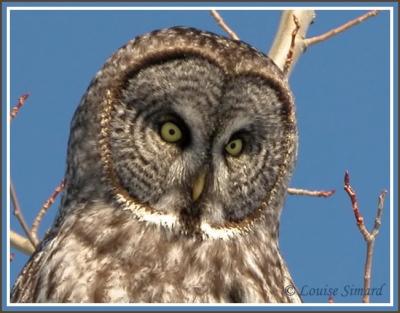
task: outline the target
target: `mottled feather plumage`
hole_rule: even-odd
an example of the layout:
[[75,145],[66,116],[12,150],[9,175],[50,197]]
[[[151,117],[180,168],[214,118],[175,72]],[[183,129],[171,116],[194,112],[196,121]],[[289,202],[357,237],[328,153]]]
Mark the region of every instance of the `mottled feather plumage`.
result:
[[[18,278],[12,292],[12,302],[300,302],[298,295],[285,294],[285,287],[293,283],[278,246],[279,218],[297,152],[297,135],[293,96],[281,72],[268,57],[242,42],[190,28],[172,28],[153,32],[139,37],[129,42],[111,57],[93,79],[72,120],[67,159],[66,186],[58,216],[53,226]],[[170,121],[177,125],[185,136],[177,143],[166,142],[160,135],[160,126]],[[226,154],[226,144],[237,137],[244,143],[240,156]],[[199,198],[193,201],[191,192],[199,173],[206,173],[204,187]]]

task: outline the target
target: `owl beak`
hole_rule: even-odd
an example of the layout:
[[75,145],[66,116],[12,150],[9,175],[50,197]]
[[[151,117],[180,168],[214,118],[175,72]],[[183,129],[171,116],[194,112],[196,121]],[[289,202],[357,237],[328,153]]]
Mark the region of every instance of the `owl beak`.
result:
[[200,174],[195,181],[192,188],[192,197],[193,201],[196,201],[200,196],[203,191],[205,183],[206,176],[206,172],[204,171],[200,173]]

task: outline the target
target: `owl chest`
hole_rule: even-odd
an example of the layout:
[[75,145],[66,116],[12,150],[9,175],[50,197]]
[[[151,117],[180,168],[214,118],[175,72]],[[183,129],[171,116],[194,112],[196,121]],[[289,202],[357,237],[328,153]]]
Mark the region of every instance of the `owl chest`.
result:
[[225,242],[198,242],[191,240],[168,240],[157,234],[151,236],[138,236],[133,240],[126,240],[125,245],[114,241],[114,246],[107,251],[83,245],[79,248],[67,251],[61,250],[53,255],[48,265],[58,264],[53,268],[42,271],[43,278],[40,282],[49,281],[46,285],[47,291],[42,293],[40,301],[71,302],[115,302],[126,303],[149,302],[175,302],[179,303],[214,302],[268,302],[268,296],[271,292],[264,264],[248,251],[244,251]]

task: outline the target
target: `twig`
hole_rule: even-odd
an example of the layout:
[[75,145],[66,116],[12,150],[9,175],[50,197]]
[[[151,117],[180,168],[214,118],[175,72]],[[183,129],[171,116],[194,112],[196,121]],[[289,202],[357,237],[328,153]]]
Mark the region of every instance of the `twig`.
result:
[[10,190],[11,198],[13,205],[14,208],[13,213],[19,222],[28,238],[35,248],[38,244],[38,240],[37,242],[33,237],[30,232],[30,230],[25,220],[21,210],[16,192],[14,186],[12,182],[10,182]]
[[358,227],[366,242],[370,240],[370,236],[369,232],[365,226],[363,218],[360,213],[356,193],[350,184],[350,179],[349,172],[347,171],[345,172],[344,181],[344,189],[350,198],[353,210],[353,211],[356,221]]
[[283,71],[283,72],[286,77],[289,72],[289,70],[293,61],[293,57],[295,49],[295,43],[296,37],[300,28],[300,24],[298,19],[294,13],[293,15],[292,15],[295,26],[294,30],[292,32],[290,48],[289,48],[284,66]]
[[12,109],[10,113],[10,120],[13,120],[15,118],[19,111],[25,103],[27,99],[29,96],[29,94],[24,94],[19,97],[18,102]]
[[305,46],[308,47],[317,43],[319,43],[328,39],[340,33],[345,31],[354,26],[361,23],[367,19],[371,17],[375,16],[380,12],[377,10],[372,10],[344,24],[325,33],[320,35],[309,38],[305,40]]
[[386,193],[387,195],[387,191],[385,190],[380,193],[378,200],[378,207],[373,229],[371,233],[372,236],[375,237],[378,235],[381,224],[382,217],[384,204]]
[[[364,270],[364,290],[366,291],[370,290],[371,282],[371,276],[374,247],[376,236],[378,235],[381,224],[381,221],[383,212],[384,202],[387,191],[382,191],[379,196],[377,212],[373,229],[370,233],[365,225],[364,220],[359,210],[358,202],[357,200],[356,193],[350,184],[350,179],[349,172],[346,170],[344,178],[344,189],[349,196],[351,201],[353,210],[357,225],[363,237],[367,244],[366,259]],[[364,295],[362,301],[365,303],[369,303],[369,293],[364,291]]]
[[50,207],[55,201],[60,192],[64,189],[65,183],[65,179],[63,179],[43,205],[39,211],[32,224],[31,231],[30,231],[33,238],[34,236],[35,240],[39,241],[38,234],[38,229],[41,222],[43,218],[47,211]]
[[319,191],[302,189],[292,188],[288,188],[287,190],[288,194],[293,195],[303,195],[317,197],[328,197],[332,196],[335,192],[335,190],[323,191],[324,190]]
[[35,248],[31,242],[31,241],[13,231],[10,231],[10,238],[11,246],[28,255],[31,255],[35,250]]
[[217,23],[229,36],[230,37],[235,40],[240,40],[236,33],[227,25],[221,15],[215,10],[211,10],[211,15],[213,16]]

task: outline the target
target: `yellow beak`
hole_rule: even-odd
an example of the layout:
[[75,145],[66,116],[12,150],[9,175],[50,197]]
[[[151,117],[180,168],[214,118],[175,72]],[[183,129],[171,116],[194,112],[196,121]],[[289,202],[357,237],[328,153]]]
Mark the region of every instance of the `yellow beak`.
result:
[[201,172],[201,173],[197,178],[194,183],[192,189],[192,197],[193,201],[196,201],[200,196],[203,191],[205,183],[206,173],[207,172]]

